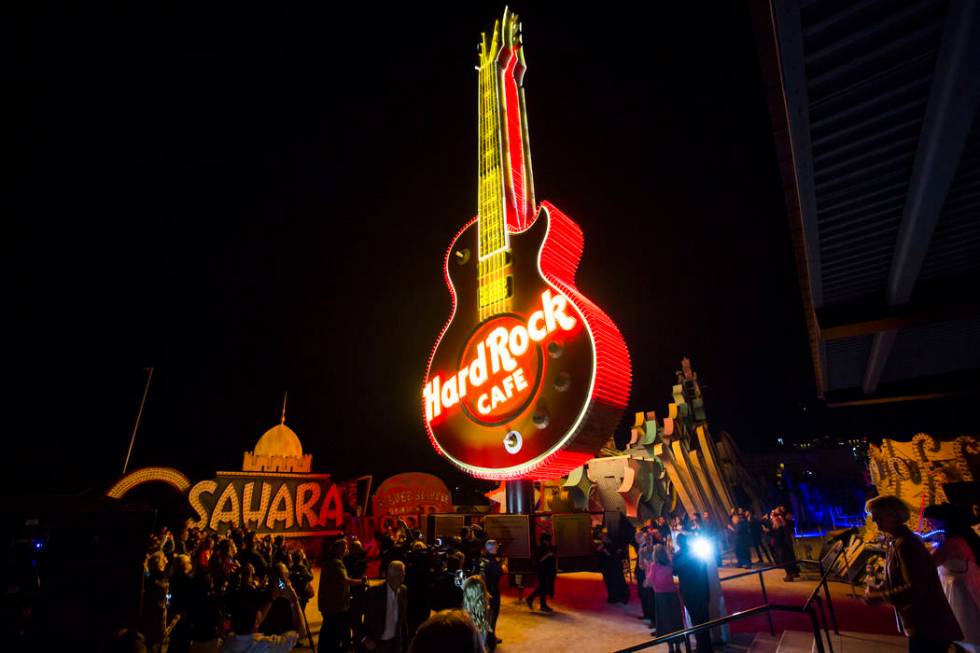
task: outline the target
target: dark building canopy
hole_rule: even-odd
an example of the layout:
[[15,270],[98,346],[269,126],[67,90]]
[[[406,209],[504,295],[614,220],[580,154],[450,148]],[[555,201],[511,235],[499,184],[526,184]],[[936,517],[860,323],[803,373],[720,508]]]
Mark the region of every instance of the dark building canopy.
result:
[[830,405],[874,401],[892,401],[975,391],[980,361],[980,121],[977,117],[980,94],[980,8],[976,2],[932,0],[921,2],[813,0],[772,0],[756,3],[754,10],[758,41],[794,242],[818,392]]

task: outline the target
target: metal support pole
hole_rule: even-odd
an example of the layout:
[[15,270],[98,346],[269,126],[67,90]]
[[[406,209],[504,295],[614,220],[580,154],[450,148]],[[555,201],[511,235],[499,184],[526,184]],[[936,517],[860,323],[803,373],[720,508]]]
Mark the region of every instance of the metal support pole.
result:
[[826,578],[824,578],[823,583],[827,602],[827,606],[835,634],[839,635],[840,633],[834,608],[832,602],[831,594],[829,588],[829,584]]
[[828,645],[830,649],[830,653],[833,653],[833,646],[829,628],[829,623],[822,599],[819,594],[815,596],[815,601],[819,607],[820,613],[820,619],[823,624],[823,629],[828,641]]
[[145,403],[153,374],[154,368],[150,367],[148,370],[148,376],[132,433],[122,472],[124,476],[127,470],[135,440],[136,435],[139,427]]
[[814,637],[816,648],[816,653],[826,653],[816,614],[815,610],[811,606],[807,611],[810,617],[812,630]]
[[[768,605],[768,599],[765,585],[763,572],[760,570],[758,573],[763,599],[765,604]],[[766,612],[771,636],[775,637],[774,623],[771,610]]]
[[505,492],[506,512],[512,514],[531,514],[533,511],[533,498],[534,494],[533,481],[525,479],[506,481],[505,486]]

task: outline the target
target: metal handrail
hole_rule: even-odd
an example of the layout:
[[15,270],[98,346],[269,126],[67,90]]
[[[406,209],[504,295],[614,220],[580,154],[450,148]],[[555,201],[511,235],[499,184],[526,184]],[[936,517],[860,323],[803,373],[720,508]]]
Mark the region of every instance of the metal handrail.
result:
[[774,565],[755,569],[751,569],[747,571],[722,577],[719,577],[721,582],[731,580],[765,572],[776,569],[785,569],[786,563],[781,565]]
[[821,574],[820,580],[804,604],[804,607],[808,607],[818,593],[821,586],[825,586],[827,582],[829,575],[844,552],[844,547],[842,546],[833,560],[827,567],[826,569],[823,569],[823,562],[818,562],[822,573]]
[[806,614],[810,617],[817,653],[825,653],[824,643],[817,614],[813,607],[814,600],[819,603],[828,649],[833,653],[833,645],[828,626],[827,617],[823,610],[823,603],[818,594],[822,585],[827,595],[827,602],[833,623],[835,633],[839,634],[838,628],[827,581],[829,574],[845,550],[843,546],[834,559],[825,570],[821,561],[804,559],[795,561],[800,564],[812,564],[817,566],[821,574],[820,579],[813,591],[802,606],[791,606],[769,603],[763,575],[766,571],[785,568],[786,564],[763,567],[720,578],[720,582],[754,575],[758,575],[765,604],[681,630],[658,636],[647,642],[615,652],[619,653],[632,653],[675,639],[683,637],[686,643],[689,635],[705,630],[709,630],[728,623],[765,613],[768,619],[771,635],[776,636],[771,612],[774,610]]
[[748,609],[694,626],[656,637],[646,642],[616,651],[616,653],[633,653],[676,639],[683,637],[686,642],[688,636],[704,630],[709,630],[739,620],[755,616],[764,613],[769,613],[773,610],[798,613],[805,613],[810,616],[816,644],[817,653],[825,653],[823,639],[820,635],[815,612],[812,608],[805,609],[801,607],[767,603],[763,605]]

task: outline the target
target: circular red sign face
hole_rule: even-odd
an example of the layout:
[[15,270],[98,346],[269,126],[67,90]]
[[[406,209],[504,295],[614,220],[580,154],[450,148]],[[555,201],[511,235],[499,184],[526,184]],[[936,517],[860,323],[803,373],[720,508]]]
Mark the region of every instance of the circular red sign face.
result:
[[461,404],[468,417],[481,424],[494,426],[506,423],[522,412],[533,398],[539,385],[543,368],[541,346],[530,339],[524,321],[513,315],[499,315],[478,326],[468,340],[460,355],[460,366],[469,365],[469,384],[475,387],[461,398]]

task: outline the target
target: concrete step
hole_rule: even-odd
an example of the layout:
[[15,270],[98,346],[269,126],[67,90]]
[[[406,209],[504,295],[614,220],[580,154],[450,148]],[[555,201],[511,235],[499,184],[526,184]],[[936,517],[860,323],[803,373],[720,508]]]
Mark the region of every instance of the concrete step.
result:
[[[830,634],[834,653],[902,653],[907,650],[907,641],[903,636],[874,634],[843,631],[838,635]],[[749,653],[816,653],[817,650],[812,633],[788,630],[783,632],[775,648],[765,648],[771,638],[766,633],[760,633],[757,638],[759,649],[750,647]],[[824,646],[826,652],[826,638],[822,632]]]
[[905,637],[900,635],[883,635],[843,631],[838,635],[831,633],[834,653],[901,653],[907,650],[907,641]]
[[747,653],[777,653],[781,638],[780,635],[772,636],[768,633],[759,632],[756,636],[748,649]]
[[777,653],[812,653],[814,642],[812,633],[799,631],[786,630],[781,635],[777,649]]

